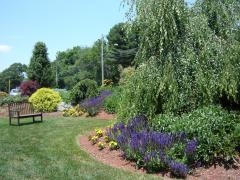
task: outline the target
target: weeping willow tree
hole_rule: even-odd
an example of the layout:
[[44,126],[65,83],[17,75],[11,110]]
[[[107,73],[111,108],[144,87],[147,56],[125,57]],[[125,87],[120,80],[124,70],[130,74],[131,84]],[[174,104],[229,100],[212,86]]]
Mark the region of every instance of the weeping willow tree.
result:
[[139,113],[144,113],[151,117],[161,113],[177,113],[188,112],[200,106],[219,103],[224,99],[228,103],[237,105],[240,100],[240,43],[235,34],[239,32],[240,2],[236,0],[199,0],[190,8],[184,0],[125,0],[125,3],[129,5],[130,9],[128,15],[130,21],[134,21],[132,28],[138,28],[140,35],[140,40],[139,49],[135,61],[138,67],[136,71],[128,80],[123,89],[119,110],[119,117],[123,119],[127,119]]

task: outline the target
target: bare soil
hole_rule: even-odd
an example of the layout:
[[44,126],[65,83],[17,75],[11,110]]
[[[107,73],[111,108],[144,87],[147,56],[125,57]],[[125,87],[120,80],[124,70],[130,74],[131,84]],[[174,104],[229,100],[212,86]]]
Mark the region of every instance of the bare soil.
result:
[[[82,136],[78,138],[78,142],[80,146],[83,150],[87,152],[93,157],[99,161],[110,166],[127,170],[134,172],[144,173],[148,173],[143,169],[137,169],[135,163],[135,162],[128,161],[123,158],[120,150],[115,150],[111,151],[107,148],[100,150],[98,149],[97,144],[93,145],[92,145],[87,136]],[[194,171],[193,175],[188,175],[186,179],[191,180],[201,179],[204,180],[240,180],[240,169],[236,167],[237,168],[226,169],[224,166],[216,165],[205,169],[207,168],[198,168]],[[170,174],[171,173],[159,173],[155,176],[160,176],[166,178],[166,179],[170,179],[172,178]]]

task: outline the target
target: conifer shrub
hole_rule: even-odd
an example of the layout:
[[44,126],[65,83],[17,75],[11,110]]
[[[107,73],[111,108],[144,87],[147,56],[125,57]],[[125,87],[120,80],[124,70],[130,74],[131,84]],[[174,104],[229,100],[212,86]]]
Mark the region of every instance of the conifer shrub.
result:
[[73,104],[78,104],[82,101],[88,98],[94,97],[97,96],[98,92],[97,87],[97,83],[94,81],[89,79],[85,79],[76,84],[73,88],[70,93],[71,99]]

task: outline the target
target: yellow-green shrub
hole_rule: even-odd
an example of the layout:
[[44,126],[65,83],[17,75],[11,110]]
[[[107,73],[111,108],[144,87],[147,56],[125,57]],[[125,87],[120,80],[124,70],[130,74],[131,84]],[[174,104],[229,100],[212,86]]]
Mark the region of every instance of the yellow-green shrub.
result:
[[61,98],[58,92],[55,92],[54,90],[47,88],[42,88],[38,90],[29,98],[29,103],[30,101],[33,105],[35,110],[41,112],[51,112],[56,111],[57,107],[57,105],[61,102]]
[[8,96],[9,95],[5,92],[0,91],[0,98],[3,98]]

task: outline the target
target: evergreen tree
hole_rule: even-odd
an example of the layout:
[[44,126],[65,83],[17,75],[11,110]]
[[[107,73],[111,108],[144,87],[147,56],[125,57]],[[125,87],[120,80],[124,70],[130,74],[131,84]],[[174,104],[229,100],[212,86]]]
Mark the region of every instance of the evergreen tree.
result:
[[51,85],[52,79],[52,75],[51,64],[48,58],[47,48],[44,42],[37,42],[34,47],[33,54],[31,58],[30,64],[28,70],[28,76],[30,80],[37,81],[41,87],[48,87]]

